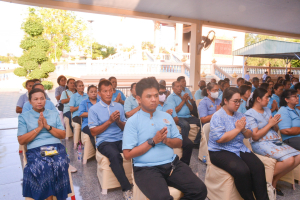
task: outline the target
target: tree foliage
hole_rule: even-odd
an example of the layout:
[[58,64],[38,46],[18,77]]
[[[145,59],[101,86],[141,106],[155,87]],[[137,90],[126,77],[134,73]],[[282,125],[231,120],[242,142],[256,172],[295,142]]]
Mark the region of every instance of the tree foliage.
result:
[[152,54],[154,50],[154,44],[150,42],[144,42],[146,41],[142,42],[142,45],[141,43],[142,50],[146,50],[147,48]]
[[92,52],[93,50],[92,59],[96,59],[100,57],[102,57],[104,59],[108,57],[110,55],[112,55],[116,53],[115,49],[114,47],[102,45],[96,42],[94,42],[92,46]]
[[[246,33],[245,38],[245,46],[248,46],[264,40],[267,39],[278,40],[282,41],[295,42],[300,42],[300,40],[294,39],[284,38],[273,36],[261,35],[249,33]],[[283,59],[279,59],[259,58],[253,58],[249,57],[247,60],[247,65],[250,66],[265,66],[268,64],[272,65],[270,66],[273,67],[285,67],[286,64],[284,60]],[[300,63],[299,60],[293,60],[291,63],[292,67],[300,67]]]
[[21,42],[20,46],[23,50],[23,55],[18,59],[18,63],[21,67],[15,69],[14,74],[21,77],[25,76],[28,79],[40,79],[47,78],[50,72],[53,72],[55,69],[55,65],[48,61],[47,52],[50,46],[48,40],[44,39],[42,35],[44,29],[41,23],[41,19],[35,14],[35,9],[29,7],[29,15],[25,21],[22,25],[22,29],[24,30],[26,34],[24,38]]

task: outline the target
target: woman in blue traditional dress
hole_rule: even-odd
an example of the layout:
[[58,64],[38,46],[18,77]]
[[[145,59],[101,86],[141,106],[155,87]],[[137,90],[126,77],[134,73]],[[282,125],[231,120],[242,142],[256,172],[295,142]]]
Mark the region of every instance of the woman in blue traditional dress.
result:
[[[54,195],[58,200],[62,200],[67,198],[69,193],[71,193],[68,170],[69,166],[69,160],[67,156],[65,147],[61,144],[60,139],[64,139],[66,134],[63,127],[57,111],[45,109],[46,98],[43,90],[37,88],[29,91],[29,101],[33,107],[30,111],[20,114],[18,120],[18,140],[21,145],[27,145],[28,150],[26,153],[27,163],[24,169],[23,180],[23,196],[32,198],[36,200],[52,200]],[[42,156],[41,147],[49,147],[56,148],[58,154],[53,156]]]
[[[264,88],[259,88],[254,91],[253,96],[250,100],[248,110],[245,114],[249,123],[250,128],[253,130],[253,134],[250,140],[253,152],[254,152],[263,156],[269,157],[277,160],[274,171],[274,175],[272,184],[275,188],[279,179],[300,164],[300,152],[290,146],[286,144],[281,142],[281,138],[278,134],[279,129],[278,124],[281,120],[280,121],[281,114],[276,114],[273,118],[271,111],[267,106],[269,102],[268,93]],[[276,189],[279,196],[284,194],[278,189]]]

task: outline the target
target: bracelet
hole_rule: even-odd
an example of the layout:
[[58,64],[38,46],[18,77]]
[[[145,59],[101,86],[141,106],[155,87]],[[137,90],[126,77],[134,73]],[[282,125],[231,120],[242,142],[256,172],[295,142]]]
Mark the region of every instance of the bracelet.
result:
[[35,133],[38,134],[36,130],[34,128]]
[[52,130],[52,126],[48,125],[51,127],[46,131],[51,131]]
[[249,129],[245,129],[242,133],[243,134]]

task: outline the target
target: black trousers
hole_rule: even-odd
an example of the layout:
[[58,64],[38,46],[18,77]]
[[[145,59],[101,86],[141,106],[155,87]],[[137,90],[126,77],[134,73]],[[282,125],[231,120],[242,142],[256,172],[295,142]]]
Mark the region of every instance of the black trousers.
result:
[[71,112],[69,111],[63,114],[63,116],[67,117],[69,120],[69,124],[72,131],[73,132],[72,120],[71,116]]
[[174,198],[169,194],[168,186],[174,187],[184,193],[184,195],[180,200],[204,200],[207,195],[207,190],[205,184],[194,174],[189,166],[182,162],[178,160],[178,156],[177,158],[178,161],[174,164],[175,168],[170,177],[170,173],[172,169],[171,163],[166,164],[157,166],[149,167],[133,167],[134,173],[134,178],[137,185],[144,195],[151,200],[171,200]]
[[[255,200],[255,198],[258,200],[269,200],[267,192],[265,173],[265,169],[263,164],[259,158],[252,153],[246,153],[240,152],[240,157],[233,153],[225,150],[219,151],[209,151],[211,163],[229,173],[234,179],[235,185],[239,193],[244,200]],[[253,192],[255,196],[254,199]]]
[[193,102],[191,103],[193,107],[193,109],[191,113],[194,117],[199,118],[198,113],[198,111],[197,106],[195,101],[191,101]]
[[76,123],[80,124],[81,126],[81,118],[78,116],[76,116],[72,118],[73,122]]
[[105,142],[101,143],[98,147],[98,151],[109,159],[110,163],[110,166],[113,172],[120,184],[123,191],[126,191],[131,189],[132,187],[130,183],[125,174],[125,172],[123,166],[123,159],[120,153],[122,153],[122,141],[119,141],[115,142]]
[[295,149],[300,150],[300,137],[292,137],[294,138],[287,139],[283,141],[283,142],[287,144]]
[[187,118],[179,118],[178,126],[179,125],[181,129],[181,134],[187,136],[189,135],[190,128],[190,124],[196,124],[199,128],[200,126],[200,128],[195,139],[195,141],[192,141],[196,144],[200,144],[201,134],[201,132],[200,119],[192,116],[193,117]]
[[182,156],[180,160],[186,164],[188,165],[190,164],[191,154],[192,156],[193,146],[194,146],[193,143],[187,136],[183,135],[182,136],[183,140],[182,141]]
[[96,149],[95,142],[95,140],[94,135],[93,137],[88,126],[85,126],[82,130],[83,132],[89,136],[92,144],[95,149]]

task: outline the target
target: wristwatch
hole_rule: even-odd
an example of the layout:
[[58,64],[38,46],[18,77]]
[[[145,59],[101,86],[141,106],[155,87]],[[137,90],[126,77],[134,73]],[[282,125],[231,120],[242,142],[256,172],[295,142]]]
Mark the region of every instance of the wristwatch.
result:
[[153,148],[155,146],[155,142],[154,142],[153,138],[151,138],[147,140],[148,144],[152,146]]
[[46,131],[48,131],[52,130],[52,126],[49,125],[50,128]]

